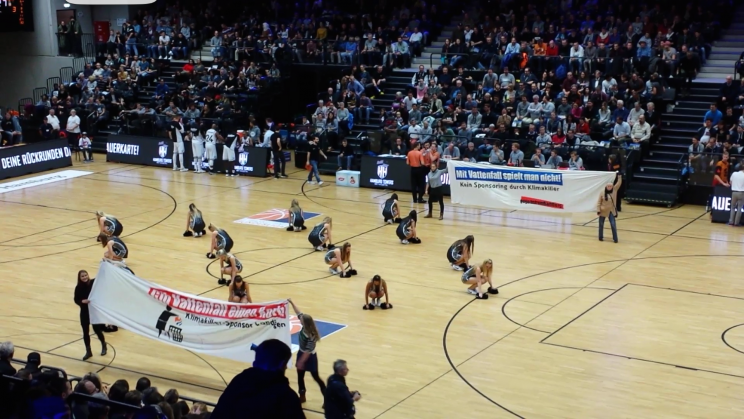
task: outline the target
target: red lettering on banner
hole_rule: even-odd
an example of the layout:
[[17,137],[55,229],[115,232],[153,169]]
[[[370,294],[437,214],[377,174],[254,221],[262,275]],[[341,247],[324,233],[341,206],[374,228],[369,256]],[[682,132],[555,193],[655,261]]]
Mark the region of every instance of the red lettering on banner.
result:
[[199,299],[162,289],[150,288],[148,294],[155,299],[174,308],[186,312],[203,316],[227,319],[251,319],[256,320],[283,319],[287,319],[286,304],[280,303],[264,305],[244,304],[232,304]]
[[554,208],[559,209],[564,209],[564,205],[562,203],[550,201],[529,197],[522,196],[519,203],[524,204],[535,205]]

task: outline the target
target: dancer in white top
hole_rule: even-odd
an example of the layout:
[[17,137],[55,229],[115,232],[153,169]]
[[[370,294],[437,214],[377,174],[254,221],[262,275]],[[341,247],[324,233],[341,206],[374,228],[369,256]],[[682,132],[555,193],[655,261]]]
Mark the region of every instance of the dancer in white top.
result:
[[235,134],[229,134],[223,148],[223,154],[222,159],[223,159],[226,177],[236,176],[235,165],[235,149],[238,139]]
[[192,128],[190,133],[187,136],[191,142],[193,157],[193,162],[195,173],[204,173],[204,170],[202,169],[202,165],[204,153],[204,139],[200,133],[197,128]]
[[180,120],[181,116],[174,116],[172,122],[169,124],[168,131],[169,138],[173,141],[174,148],[173,153],[173,171],[178,170],[178,160],[180,157],[181,166],[180,171],[184,172],[188,171],[185,164],[184,157],[185,148],[183,138],[184,128]]
[[214,162],[217,158],[216,144],[218,140],[222,140],[222,136],[217,132],[217,125],[213,124],[211,128],[206,132],[205,139],[205,146],[206,152],[205,152],[209,167],[208,167],[207,171],[210,175],[214,175]]

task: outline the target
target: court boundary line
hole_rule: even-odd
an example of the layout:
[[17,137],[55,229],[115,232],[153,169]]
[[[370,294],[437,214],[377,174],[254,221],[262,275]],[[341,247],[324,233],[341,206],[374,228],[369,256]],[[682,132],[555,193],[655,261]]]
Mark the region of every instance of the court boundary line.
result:
[[[743,379],[744,379],[744,374],[740,375],[687,366],[668,362],[652,360],[628,355],[619,354],[598,350],[575,347],[570,345],[547,342],[547,340],[598,306],[617,294],[628,286],[636,286],[657,289],[657,290],[683,292],[720,298],[729,298],[739,300],[744,300],[744,298],[721,295],[684,290],[665,287],[660,287],[641,284],[627,283],[615,291],[592,306],[588,309],[569,321],[558,329],[538,342],[541,344],[603,355],[639,361],[694,371],[697,371]],[[738,326],[734,326],[723,332],[722,339],[728,331]],[[730,348],[741,352],[727,344],[724,339],[724,341]]]
[[744,326],[744,322],[730,327],[724,331],[723,331],[721,335],[721,339],[725,345],[732,349],[733,350],[742,354],[744,354],[744,351],[738,349],[729,343],[726,339],[726,334],[730,331],[734,329],[739,327]]

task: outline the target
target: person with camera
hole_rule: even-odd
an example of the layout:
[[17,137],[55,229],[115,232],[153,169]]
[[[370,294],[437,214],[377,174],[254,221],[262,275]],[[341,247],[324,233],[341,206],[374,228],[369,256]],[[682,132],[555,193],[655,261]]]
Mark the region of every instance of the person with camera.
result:
[[338,360],[333,363],[334,374],[328,377],[324,400],[325,419],[353,419],[355,415],[355,411],[354,402],[361,400],[361,393],[357,391],[350,391],[346,383],[346,377],[349,373],[349,369],[345,360]]

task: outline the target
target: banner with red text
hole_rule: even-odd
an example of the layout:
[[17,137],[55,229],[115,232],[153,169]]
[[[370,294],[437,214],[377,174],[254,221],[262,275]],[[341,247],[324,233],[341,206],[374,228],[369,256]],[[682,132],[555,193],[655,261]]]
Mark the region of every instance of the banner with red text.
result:
[[240,304],[205,298],[173,290],[141,279],[124,269],[107,262],[102,262],[89,299],[91,323],[115,325],[139,335],[195,352],[249,363],[253,363],[254,355],[250,345],[260,343],[268,339],[279,339],[291,347],[290,318],[287,300],[260,304]]

